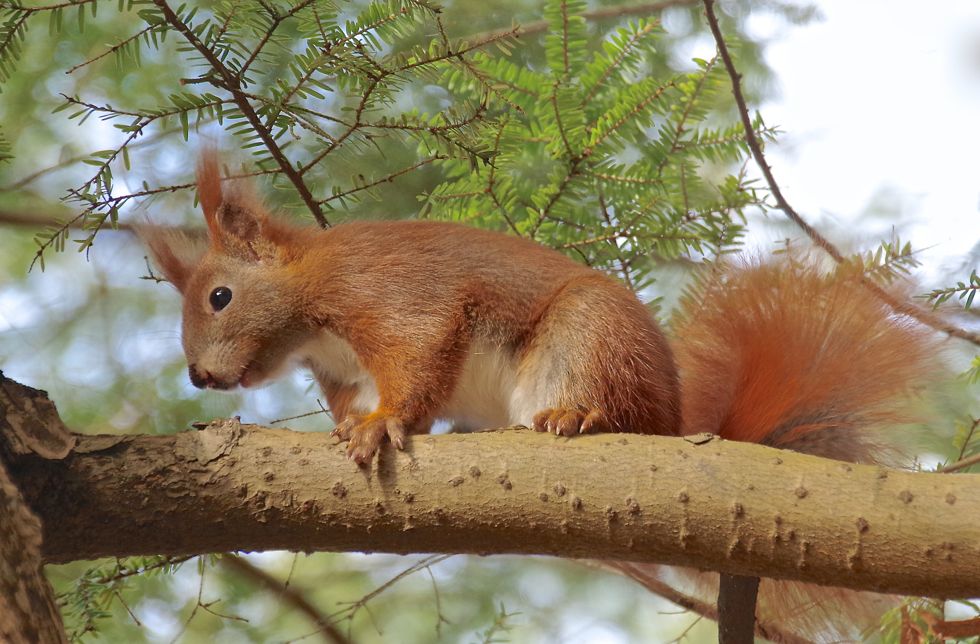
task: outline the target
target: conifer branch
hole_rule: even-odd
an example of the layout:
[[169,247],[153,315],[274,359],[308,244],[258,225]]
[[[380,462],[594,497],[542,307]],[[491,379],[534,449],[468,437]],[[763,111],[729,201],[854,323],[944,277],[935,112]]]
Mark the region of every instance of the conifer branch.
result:
[[[600,8],[584,12],[580,15],[588,21],[598,21],[629,17],[642,17],[657,13],[669,8],[691,6],[697,4],[701,0],[664,0],[657,2],[651,2],[632,5],[622,5]],[[467,39],[480,39],[501,34],[512,33],[518,37],[527,35],[543,33],[548,30],[549,24],[547,20],[538,20],[507,29],[495,30],[471,35]]]
[[67,70],[64,74],[71,74],[80,69],[96,62],[124,48],[128,45],[139,40],[139,38],[152,31],[156,30],[160,27],[155,24],[151,24],[141,29],[131,36],[111,46],[101,53],[95,56],[75,65]]
[[436,161],[448,158],[446,155],[436,154],[421,160],[411,165],[392,172],[378,179],[350,189],[338,192],[324,199],[320,200],[319,204],[325,204],[337,200],[342,200],[346,197],[382,184],[391,182],[396,178],[400,176]]
[[236,104],[248,121],[284,174],[291,182],[319,225],[325,228],[330,226],[319,204],[304,181],[302,175],[282,151],[272,134],[258,116],[244,93],[241,79],[229,70],[213,50],[207,47],[187,24],[183,22],[165,0],[154,0],[154,4],[160,9],[166,21],[177,31],[204,57],[221,79],[221,86],[232,94]]

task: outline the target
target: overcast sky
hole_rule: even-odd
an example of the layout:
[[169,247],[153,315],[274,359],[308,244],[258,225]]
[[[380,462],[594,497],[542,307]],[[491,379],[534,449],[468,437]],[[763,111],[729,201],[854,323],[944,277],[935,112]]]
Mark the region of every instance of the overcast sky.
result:
[[[769,155],[776,176],[790,202],[824,230],[847,233],[847,222],[867,211],[876,194],[893,193],[915,225],[898,231],[923,250],[922,258],[937,270],[946,259],[949,269],[980,240],[980,31],[980,0],[946,0],[929,5],[905,0],[819,0],[822,18],[802,27],[789,27],[760,15],[750,23],[757,35],[773,38],[765,54],[777,77],[778,91],[761,109],[768,123],[779,125],[785,134]],[[878,226],[887,232],[887,219]]]

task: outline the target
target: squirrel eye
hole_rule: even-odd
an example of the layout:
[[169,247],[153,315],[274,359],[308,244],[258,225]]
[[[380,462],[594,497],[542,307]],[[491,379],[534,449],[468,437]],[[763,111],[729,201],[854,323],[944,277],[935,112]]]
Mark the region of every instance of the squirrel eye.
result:
[[209,300],[211,305],[215,311],[219,311],[226,307],[230,302],[232,298],[232,291],[226,287],[217,287],[211,292]]

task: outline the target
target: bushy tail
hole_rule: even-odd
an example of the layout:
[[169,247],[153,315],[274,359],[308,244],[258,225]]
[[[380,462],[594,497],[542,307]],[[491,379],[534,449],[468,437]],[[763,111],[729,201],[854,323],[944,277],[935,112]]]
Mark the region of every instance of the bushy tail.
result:
[[[898,452],[887,447],[882,430],[913,420],[911,397],[935,372],[932,366],[937,344],[933,334],[914,321],[897,314],[862,287],[857,274],[844,268],[828,276],[811,264],[786,256],[774,262],[746,261],[717,269],[683,304],[674,321],[674,345],[681,377],[684,434],[711,432],[729,440],[753,442],[846,461],[868,463],[892,461]],[[898,603],[896,597],[766,579],[761,582],[757,618],[760,630],[774,641],[853,641],[878,624],[883,613]],[[718,574],[623,562],[611,565],[654,590],[665,583],[694,602],[713,607],[717,596]]]
[[858,273],[845,268],[827,276],[813,265],[785,257],[773,263],[745,262],[724,268],[704,282],[696,300],[688,298],[675,320],[675,345],[682,381],[682,414],[685,433],[712,432],[726,439],[758,443],[852,462],[877,463],[889,455],[879,439],[880,430],[912,420],[910,400],[932,375],[936,343],[933,333],[915,321],[896,313],[861,286]]

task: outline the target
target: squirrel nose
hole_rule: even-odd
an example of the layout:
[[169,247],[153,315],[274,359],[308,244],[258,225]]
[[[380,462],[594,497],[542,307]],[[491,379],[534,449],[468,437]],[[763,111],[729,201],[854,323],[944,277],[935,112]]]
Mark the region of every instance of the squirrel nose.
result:
[[202,372],[199,371],[196,364],[190,364],[188,368],[189,378],[193,385],[198,388],[215,387],[217,383],[211,373],[205,370]]

